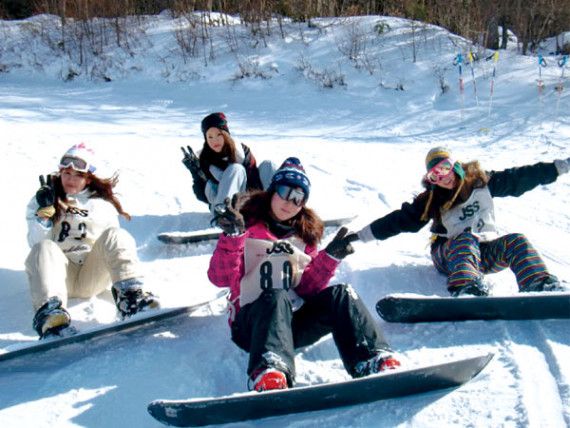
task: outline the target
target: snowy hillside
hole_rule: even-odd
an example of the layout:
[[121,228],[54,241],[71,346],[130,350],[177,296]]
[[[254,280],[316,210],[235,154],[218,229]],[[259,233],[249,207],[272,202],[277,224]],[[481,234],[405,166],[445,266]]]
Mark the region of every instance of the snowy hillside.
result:
[[[562,93],[556,90],[562,70],[544,45],[547,67],[541,70],[545,87],[539,99],[537,57],[521,57],[513,50],[501,51],[497,61],[484,61],[490,54],[435,26],[419,28],[408,21],[383,17],[317,20],[318,27],[286,23],[283,38],[276,25],[265,39],[254,45],[242,27],[229,27],[239,42],[238,50],[229,49],[227,26],[212,30],[215,58],[207,62],[178,56],[174,30],[178,24],[163,16],[147,19],[145,37],[127,53],[122,49],[109,50],[98,64],[112,82],[90,81],[94,69],[82,70],[72,82],[60,80],[70,66],[37,39],[29,40],[33,24],[53,16],[0,24],[0,114],[3,196],[0,274],[3,292],[0,301],[0,353],[36,340],[24,264],[27,253],[25,207],[39,186],[38,175],[52,172],[65,149],[83,140],[92,144],[99,156],[101,173],[120,172],[119,197],[133,221],[121,223],[136,238],[149,289],[161,296],[166,307],[208,299],[219,290],[207,281],[206,270],[215,242],[178,247],[161,244],[155,237],[159,232],[202,229],[208,226],[207,208],[192,195],[190,175],[181,163],[181,146],[201,147],[200,120],[211,111],[225,111],[232,136],[250,147],[258,161],[269,158],[280,164],[288,155],[300,157],[313,184],[309,205],[324,218],[357,216],[349,226],[354,231],[410,200],[419,191],[426,152],[435,145],[446,145],[463,161],[479,159],[487,170],[570,157],[570,94],[568,80]],[[245,391],[247,356],[232,343],[221,298],[199,313],[129,335],[73,346],[34,357],[0,363],[0,427],[158,427],[147,413],[146,403],[158,398],[212,397]],[[461,388],[341,409],[244,423],[234,426],[359,427],[570,427],[570,322],[566,320],[441,323],[411,325],[387,323],[376,317],[392,347],[402,354],[408,368],[490,352],[496,356],[480,375]],[[335,279],[352,284],[373,312],[377,299],[391,292],[446,296],[445,279],[434,270],[427,249],[428,229],[374,244],[355,243],[356,252],[342,263]],[[500,231],[525,233],[544,257],[552,273],[570,281],[570,174],[520,197],[495,200]],[[299,386],[348,378],[330,336],[296,354]],[[115,312],[109,292],[87,301],[71,300],[70,312],[78,328],[114,321]],[[513,274],[505,272],[487,277],[494,295],[508,295],[517,291]],[[455,56],[476,50],[482,60],[462,67],[464,92],[459,91],[459,70],[453,63]],[[258,72],[244,77],[244,67]],[[374,27],[383,22],[382,35]]]

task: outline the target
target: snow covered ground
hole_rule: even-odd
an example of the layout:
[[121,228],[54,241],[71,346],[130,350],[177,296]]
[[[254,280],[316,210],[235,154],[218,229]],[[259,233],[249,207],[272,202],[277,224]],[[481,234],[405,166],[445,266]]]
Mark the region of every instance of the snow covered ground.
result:
[[[67,84],[59,79],[67,65],[37,43],[26,43],[21,38],[40,17],[21,22],[0,22],[0,99],[1,158],[3,192],[1,257],[0,350],[5,352],[37,339],[31,327],[33,316],[23,264],[29,250],[26,241],[25,206],[38,187],[38,175],[53,172],[63,151],[82,140],[92,144],[100,156],[100,172],[120,171],[120,199],[133,220],[121,224],[136,237],[148,288],[162,296],[165,307],[207,299],[219,291],[207,281],[206,270],[215,242],[173,248],[155,239],[158,232],[201,229],[208,226],[207,208],[193,197],[189,172],[181,165],[181,145],[201,146],[200,120],[211,111],[225,111],[233,137],[251,147],[258,161],[269,158],[278,163],[292,155],[300,157],[314,185],[309,203],[324,218],[357,216],[349,226],[353,231],[400,206],[419,191],[426,152],[435,145],[448,145],[462,161],[479,159],[488,170],[570,157],[570,98],[568,87],[559,94],[555,89],[562,71],[545,45],[543,52],[549,65],[541,71],[546,86],[539,100],[537,57],[521,57],[513,50],[501,51],[497,62],[482,59],[493,52],[479,52],[482,60],[474,64],[474,83],[469,65],[463,65],[464,93],[459,93],[459,68],[452,63],[457,54],[478,49],[436,26],[419,30],[406,20],[376,17],[316,21],[318,27],[287,23],[284,37],[276,30],[256,47],[245,37],[238,55],[228,49],[226,26],[213,29],[216,58],[205,67],[201,59],[185,62],[177,55],[172,22],[165,16],[150,18],[145,40],[127,58],[122,50],[107,52],[110,83],[92,83],[83,73]],[[159,427],[146,411],[147,403],[158,398],[212,397],[245,391],[247,356],[231,342],[222,299],[196,314],[128,335],[80,345],[0,364],[0,427]],[[478,377],[458,389],[334,410],[235,424],[241,427],[293,426],[298,427],[561,427],[570,426],[570,328],[569,320],[468,322],[407,325],[386,323],[377,318],[392,347],[402,354],[410,367],[491,352],[496,356]],[[446,296],[445,279],[433,269],[426,246],[429,235],[427,229],[417,234],[406,234],[381,243],[355,244],[356,252],[341,264],[336,279],[353,284],[372,312],[377,299],[391,292]],[[520,197],[496,200],[497,221],[502,231],[524,232],[538,248],[553,273],[570,281],[570,174]],[[298,384],[303,385],[347,379],[330,336],[298,352]],[[109,292],[87,301],[72,301],[70,311],[78,328],[114,321],[115,314]],[[487,277],[496,296],[517,292],[513,274],[505,272]],[[267,77],[234,78],[247,63]],[[379,20],[390,25],[380,37],[373,29]],[[323,76],[333,77],[333,88],[323,88]],[[490,109],[493,67],[497,67]]]

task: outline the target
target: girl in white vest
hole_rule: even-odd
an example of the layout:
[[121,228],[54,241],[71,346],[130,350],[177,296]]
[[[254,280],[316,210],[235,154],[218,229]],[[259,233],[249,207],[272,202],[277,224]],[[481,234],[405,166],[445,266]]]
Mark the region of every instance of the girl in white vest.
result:
[[93,150],[82,143],[71,147],[62,157],[59,164],[59,172],[40,178],[41,187],[27,206],[28,240],[31,250],[25,264],[33,307],[36,312],[33,322],[33,327],[41,338],[66,335],[74,332],[69,314],[66,309],[68,297],[79,298],[89,298],[102,292],[112,283],[112,292],[119,312],[123,318],[142,310],[160,306],[156,297],[142,290],[143,281],[134,239],[127,231],[119,227],[118,214],[130,219],[113,192],[118,179],[117,174],[106,180],[97,176]]
[[449,151],[441,146],[428,151],[425,163],[427,171],[422,181],[425,191],[421,193],[410,203],[404,203],[401,208],[373,222],[358,232],[347,235],[344,239],[349,242],[360,240],[364,242],[387,239],[402,232],[416,232],[432,221],[431,257],[436,268],[448,276],[447,287],[452,296],[467,294],[483,296],[488,295],[488,287],[483,281],[484,275],[510,268],[515,274],[520,291],[554,291],[564,289],[559,280],[549,272],[540,255],[523,234],[513,233],[499,236],[495,223],[493,198],[511,196],[517,197],[538,186],[553,183],[560,175],[569,172],[570,159],[547,162],[499,171],[484,171],[477,161],[462,163],[454,159]]

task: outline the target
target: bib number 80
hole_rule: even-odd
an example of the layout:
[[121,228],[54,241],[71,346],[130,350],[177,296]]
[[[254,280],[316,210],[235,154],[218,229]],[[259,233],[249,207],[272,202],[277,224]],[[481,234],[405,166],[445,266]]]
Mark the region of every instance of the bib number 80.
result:
[[260,265],[260,289],[265,290],[276,288],[282,288],[287,291],[291,288],[293,276],[293,272],[292,265],[289,261],[285,261],[282,266],[282,275],[281,273],[282,282],[275,287],[274,283],[273,272],[273,265],[270,261],[266,261]]

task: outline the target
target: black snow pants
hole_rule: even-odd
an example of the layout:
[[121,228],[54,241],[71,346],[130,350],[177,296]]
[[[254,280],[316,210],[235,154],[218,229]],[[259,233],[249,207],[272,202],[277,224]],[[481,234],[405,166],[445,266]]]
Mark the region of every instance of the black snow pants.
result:
[[354,375],[354,368],[357,363],[371,358],[377,350],[388,350],[389,346],[369,311],[351,287],[345,284],[338,284],[326,288],[312,297],[305,299],[305,304],[294,313],[287,292],[281,289],[265,290],[257,300],[241,308],[232,324],[232,340],[240,347],[249,353],[248,376],[260,367],[274,367],[286,373],[289,385],[293,387],[295,375],[294,349],[312,344],[328,333],[332,333],[336,345],[345,368],[349,374]]

